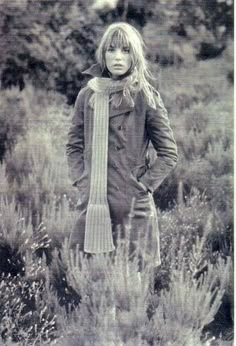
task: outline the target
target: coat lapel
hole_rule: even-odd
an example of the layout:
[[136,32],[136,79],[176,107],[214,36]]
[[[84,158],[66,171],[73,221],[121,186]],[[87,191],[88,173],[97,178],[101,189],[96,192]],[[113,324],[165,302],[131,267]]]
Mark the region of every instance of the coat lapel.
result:
[[110,118],[127,113],[132,111],[134,108],[135,107],[131,106],[125,98],[122,98],[122,100],[121,104],[117,108],[112,105],[110,109]]

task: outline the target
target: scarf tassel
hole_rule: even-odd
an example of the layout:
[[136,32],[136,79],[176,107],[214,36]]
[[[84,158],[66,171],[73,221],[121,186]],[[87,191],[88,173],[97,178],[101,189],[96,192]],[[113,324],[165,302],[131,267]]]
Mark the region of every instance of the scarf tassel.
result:
[[111,221],[109,209],[108,205],[104,204],[92,204],[91,202],[88,206],[86,217],[86,227],[85,236],[84,251],[90,253],[102,253],[112,251],[115,249],[113,242]]

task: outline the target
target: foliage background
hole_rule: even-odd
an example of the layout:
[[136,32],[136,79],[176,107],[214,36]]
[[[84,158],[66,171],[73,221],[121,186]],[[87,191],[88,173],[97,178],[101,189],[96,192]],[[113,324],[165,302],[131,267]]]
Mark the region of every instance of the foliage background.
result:
[[[27,345],[48,342],[54,338],[59,345],[58,335],[62,335],[64,344],[72,345],[76,343],[97,345],[119,344],[176,345],[188,345],[215,344],[232,339],[233,313],[233,289],[231,260],[233,256],[233,31],[233,0],[152,0],[148,1],[134,0],[93,1],[71,0],[0,0],[0,181],[0,256],[4,259],[0,267],[2,290],[11,292],[10,296],[0,296],[0,306],[6,306],[0,313],[0,324],[2,343],[16,342]],[[76,204],[79,192],[72,188],[68,176],[65,152],[65,144],[77,93],[86,82],[81,72],[95,62],[94,52],[106,25],[119,20],[130,22],[143,34],[147,47],[147,56],[159,90],[166,105],[177,142],[180,159],[175,170],[163,183],[154,196],[159,216],[161,232],[162,267],[153,277],[153,289],[139,289],[136,296],[142,307],[138,315],[130,301],[134,293],[124,281],[127,273],[116,267],[118,277],[112,277],[113,287],[118,281],[123,292],[109,291],[106,278],[100,281],[95,273],[102,273],[94,262],[87,268],[85,263],[82,268],[71,259],[77,254],[70,253],[67,243],[76,215]],[[204,316],[185,309],[195,300],[194,289],[200,297],[213,292],[213,287],[207,286],[212,274],[219,296],[210,296],[216,303],[214,310],[206,303],[206,311],[214,317],[204,320]],[[105,328],[100,316],[109,316],[110,303],[97,307],[97,298],[108,298],[101,291],[113,296],[113,304],[122,311],[117,318],[118,326],[107,324]],[[183,302],[187,290],[191,301],[183,305],[182,316],[175,316],[171,313]],[[205,282],[194,287],[195,277]],[[147,328],[148,334],[144,331],[137,332],[143,323]],[[163,326],[158,336],[155,328],[156,324]],[[161,311],[169,318],[162,320]],[[177,277],[185,277],[186,285]],[[86,269],[92,277],[85,277]],[[91,323],[96,316],[98,324]],[[111,269],[106,262],[107,273]],[[145,273],[140,281],[145,282]],[[86,315],[86,324],[81,320]],[[80,325],[80,338],[77,331]]]

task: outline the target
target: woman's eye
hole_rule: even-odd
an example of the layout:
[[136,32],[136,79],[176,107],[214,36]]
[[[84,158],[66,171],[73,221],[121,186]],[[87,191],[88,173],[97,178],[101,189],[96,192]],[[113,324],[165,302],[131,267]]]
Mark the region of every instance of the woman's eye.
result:
[[130,51],[129,47],[124,47],[123,50],[124,52],[129,53]]
[[107,51],[112,52],[115,50],[113,46],[112,48],[111,46],[107,48]]

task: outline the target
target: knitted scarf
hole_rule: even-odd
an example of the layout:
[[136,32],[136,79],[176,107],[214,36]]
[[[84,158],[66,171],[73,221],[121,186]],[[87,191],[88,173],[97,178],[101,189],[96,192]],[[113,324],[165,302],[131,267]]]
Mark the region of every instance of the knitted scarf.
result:
[[109,104],[110,100],[116,108],[122,103],[122,97],[126,97],[129,103],[133,106],[133,100],[130,92],[134,89],[134,82],[131,76],[121,80],[115,81],[109,78],[96,77],[89,81],[88,85],[94,92],[92,99],[94,111],[92,149],[90,192],[86,216],[84,251],[90,253],[102,253],[112,251],[115,249],[113,242],[111,221],[109,207],[107,199],[107,177],[108,155],[108,141],[109,119]]

